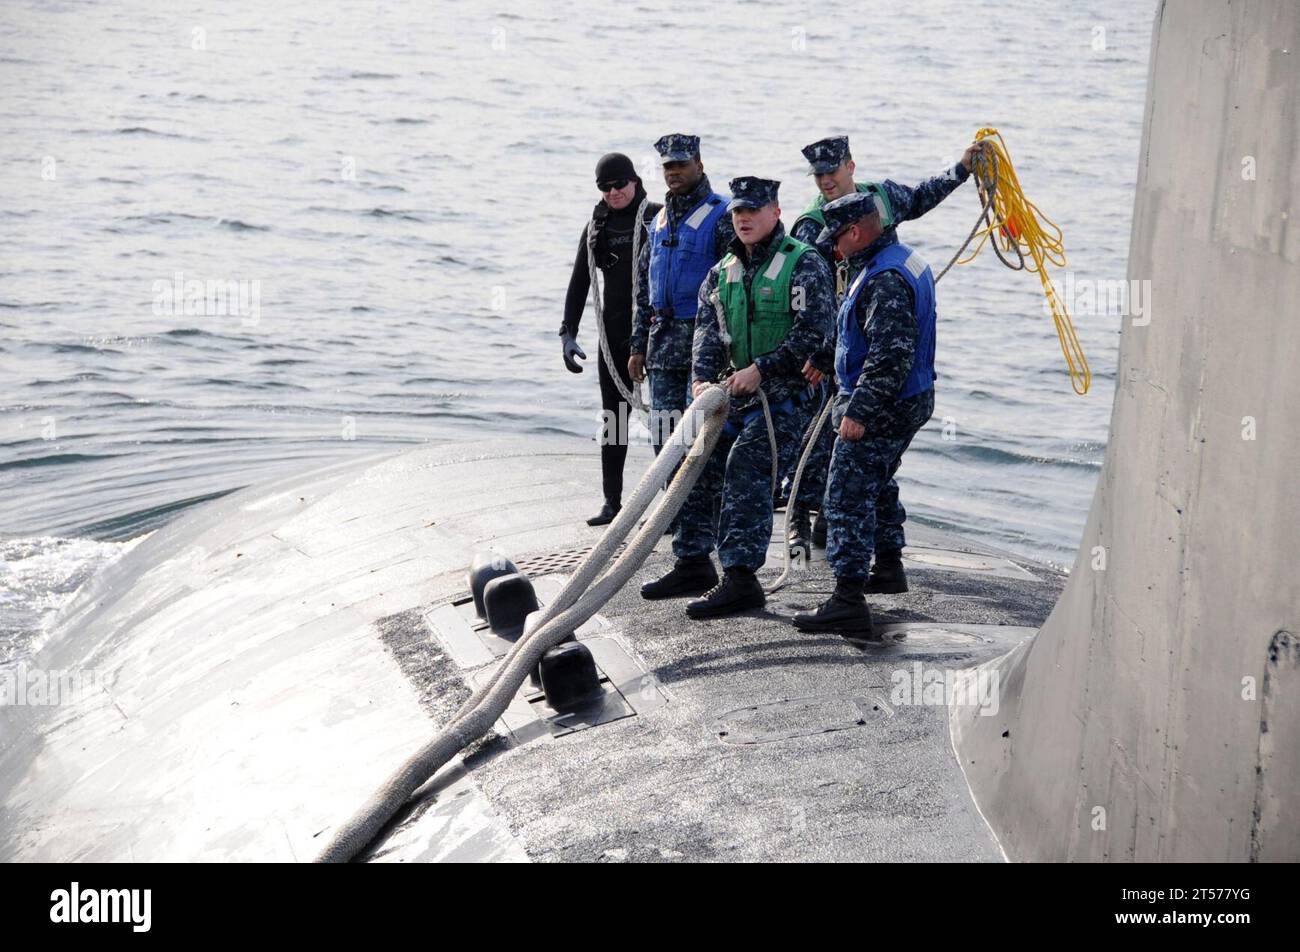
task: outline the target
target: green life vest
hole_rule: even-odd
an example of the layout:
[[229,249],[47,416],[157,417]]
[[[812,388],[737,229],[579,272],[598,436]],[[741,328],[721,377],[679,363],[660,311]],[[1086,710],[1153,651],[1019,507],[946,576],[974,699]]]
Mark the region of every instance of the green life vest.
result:
[[747,367],[755,358],[776,350],[784,340],[794,322],[794,311],[791,305],[791,277],[798,259],[804,254],[814,250],[811,246],[786,236],[774,249],[755,274],[751,287],[746,287],[743,263],[730,251],[719,262],[718,292],[731,342],[730,348],[732,365],[739,370]]
[[[876,195],[882,204],[882,227],[887,227],[894,223],[892,209],[887,192],[876,183],[855,183],[855,190],[860,193],[870,192]],[[794,226],[806,218],[814,220],[820,228],[825,228],[825,221],[822,209],[826,202],[824,195],[819,192],[794,222]]]

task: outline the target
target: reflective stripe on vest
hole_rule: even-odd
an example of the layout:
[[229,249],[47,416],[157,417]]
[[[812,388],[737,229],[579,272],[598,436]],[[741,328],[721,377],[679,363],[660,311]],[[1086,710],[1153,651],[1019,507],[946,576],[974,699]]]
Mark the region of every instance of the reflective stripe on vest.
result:
[[777,349],[784,340],[794,323],[794,310],[791,305],[791,282],[793,270],[801,256],[815,249],[804,243],[786,236],[755,275],[749,288],[745,286],[743,265],[733,252],[729,252],[719,264],[718,287],[719,299],[725,315],[728,333],[731,338],[731,364],[738,369],[746,367],[756,358]]
[[667,205],[656,215],[650,229],[649,291],[651,307],[677,319],[695,320],[698,291],[714,262],[714,241],[717,221],[725,214],[726,198],[711,192],[679,222],[675,231],[670,227]]
[[934,280],[930,267],[919,254],[905,244],[897,243],[886,247],[854,279],[841,303],[837,318],[836,373],[841,393],[853,391],[869,353],[865,335],[856,318],[857,300],[867,281],[884,271],[894,271],[904,279],[912,290],[918,327],[913,364],[896,398],[903,400],[932,388],[936,376],[934,371],[936,319]]

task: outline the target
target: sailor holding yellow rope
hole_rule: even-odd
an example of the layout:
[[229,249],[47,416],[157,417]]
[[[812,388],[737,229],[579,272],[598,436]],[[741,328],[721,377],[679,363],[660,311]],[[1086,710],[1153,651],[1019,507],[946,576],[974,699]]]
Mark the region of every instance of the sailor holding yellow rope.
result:
[[[918,219],[939,205],[970,176],[978,143],[971,143],[959,162],[912,187],[888,179],[876,182],[855,182],[856,163],[851,155],[848,136],[834,136],[815,141],[801,150],[819,192],[790,227],[791,237],[815,246],[837,273],[837,296],[841,299],[851,277],[847,261],[838,260],[831,237],[818,241],[826,224],[822,212],[826,203],[855,192],[877,194],[886,208],[881,223],[889,230],[903,222]],[[823,548],[827,541],[823,500],[834,435],[830,426],[822,426],[816,444],[809,455],[797,498],[789,503],[789,546],[806,554],[811,552],[810,542]],[[866,592],[906,591],[893,577],[881,588],[873,575]],[[809,424],[822,409],[815,402],[806,406],[805,419]],[[821,369],[832,378],[829,390],[835,391],[829,352]],[[817,523],[811,523],[808,510],[818,510]],[[901,578],[902,568],[899,562],[895,575]],[[895,564],[886,557],[885,564]]]

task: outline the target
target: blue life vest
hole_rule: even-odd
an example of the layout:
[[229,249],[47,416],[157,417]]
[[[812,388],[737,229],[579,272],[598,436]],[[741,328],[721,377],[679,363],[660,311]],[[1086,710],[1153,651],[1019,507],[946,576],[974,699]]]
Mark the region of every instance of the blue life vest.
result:
[[836,372],[841,392],[850,394],[862,372],[868,353],[866,338],[856,319],[856,302],[863,287],[870,278],[885,271],[894,270],[907,282],[913,293],[918,330],[913,364],[897,397],[900,401],[932,389],[936,375],[934,370],[936,315],[934,278],[931,268],[912,248],[900,242],[887,246],[862,270],[848,288],[838,313],[838,334],[836,346]]
[[726,212],[727,200],[721,195],[710,193],[678,222],[675,232],[670,228],[667,205],[655,217],[650,228],[649,290],[650,302],[657,318],[695,319],[698,301],[698,292],[712,266],[717,263],[714,248],[716,223]]

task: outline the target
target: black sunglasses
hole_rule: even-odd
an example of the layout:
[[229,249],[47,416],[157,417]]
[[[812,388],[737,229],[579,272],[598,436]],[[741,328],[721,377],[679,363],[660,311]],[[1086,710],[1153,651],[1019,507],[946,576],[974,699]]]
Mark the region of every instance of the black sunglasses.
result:
[[630,180],[625,178],[610,182],[597,183],[597,187],[599,191],[604,192],[623,189],[627,186]]

